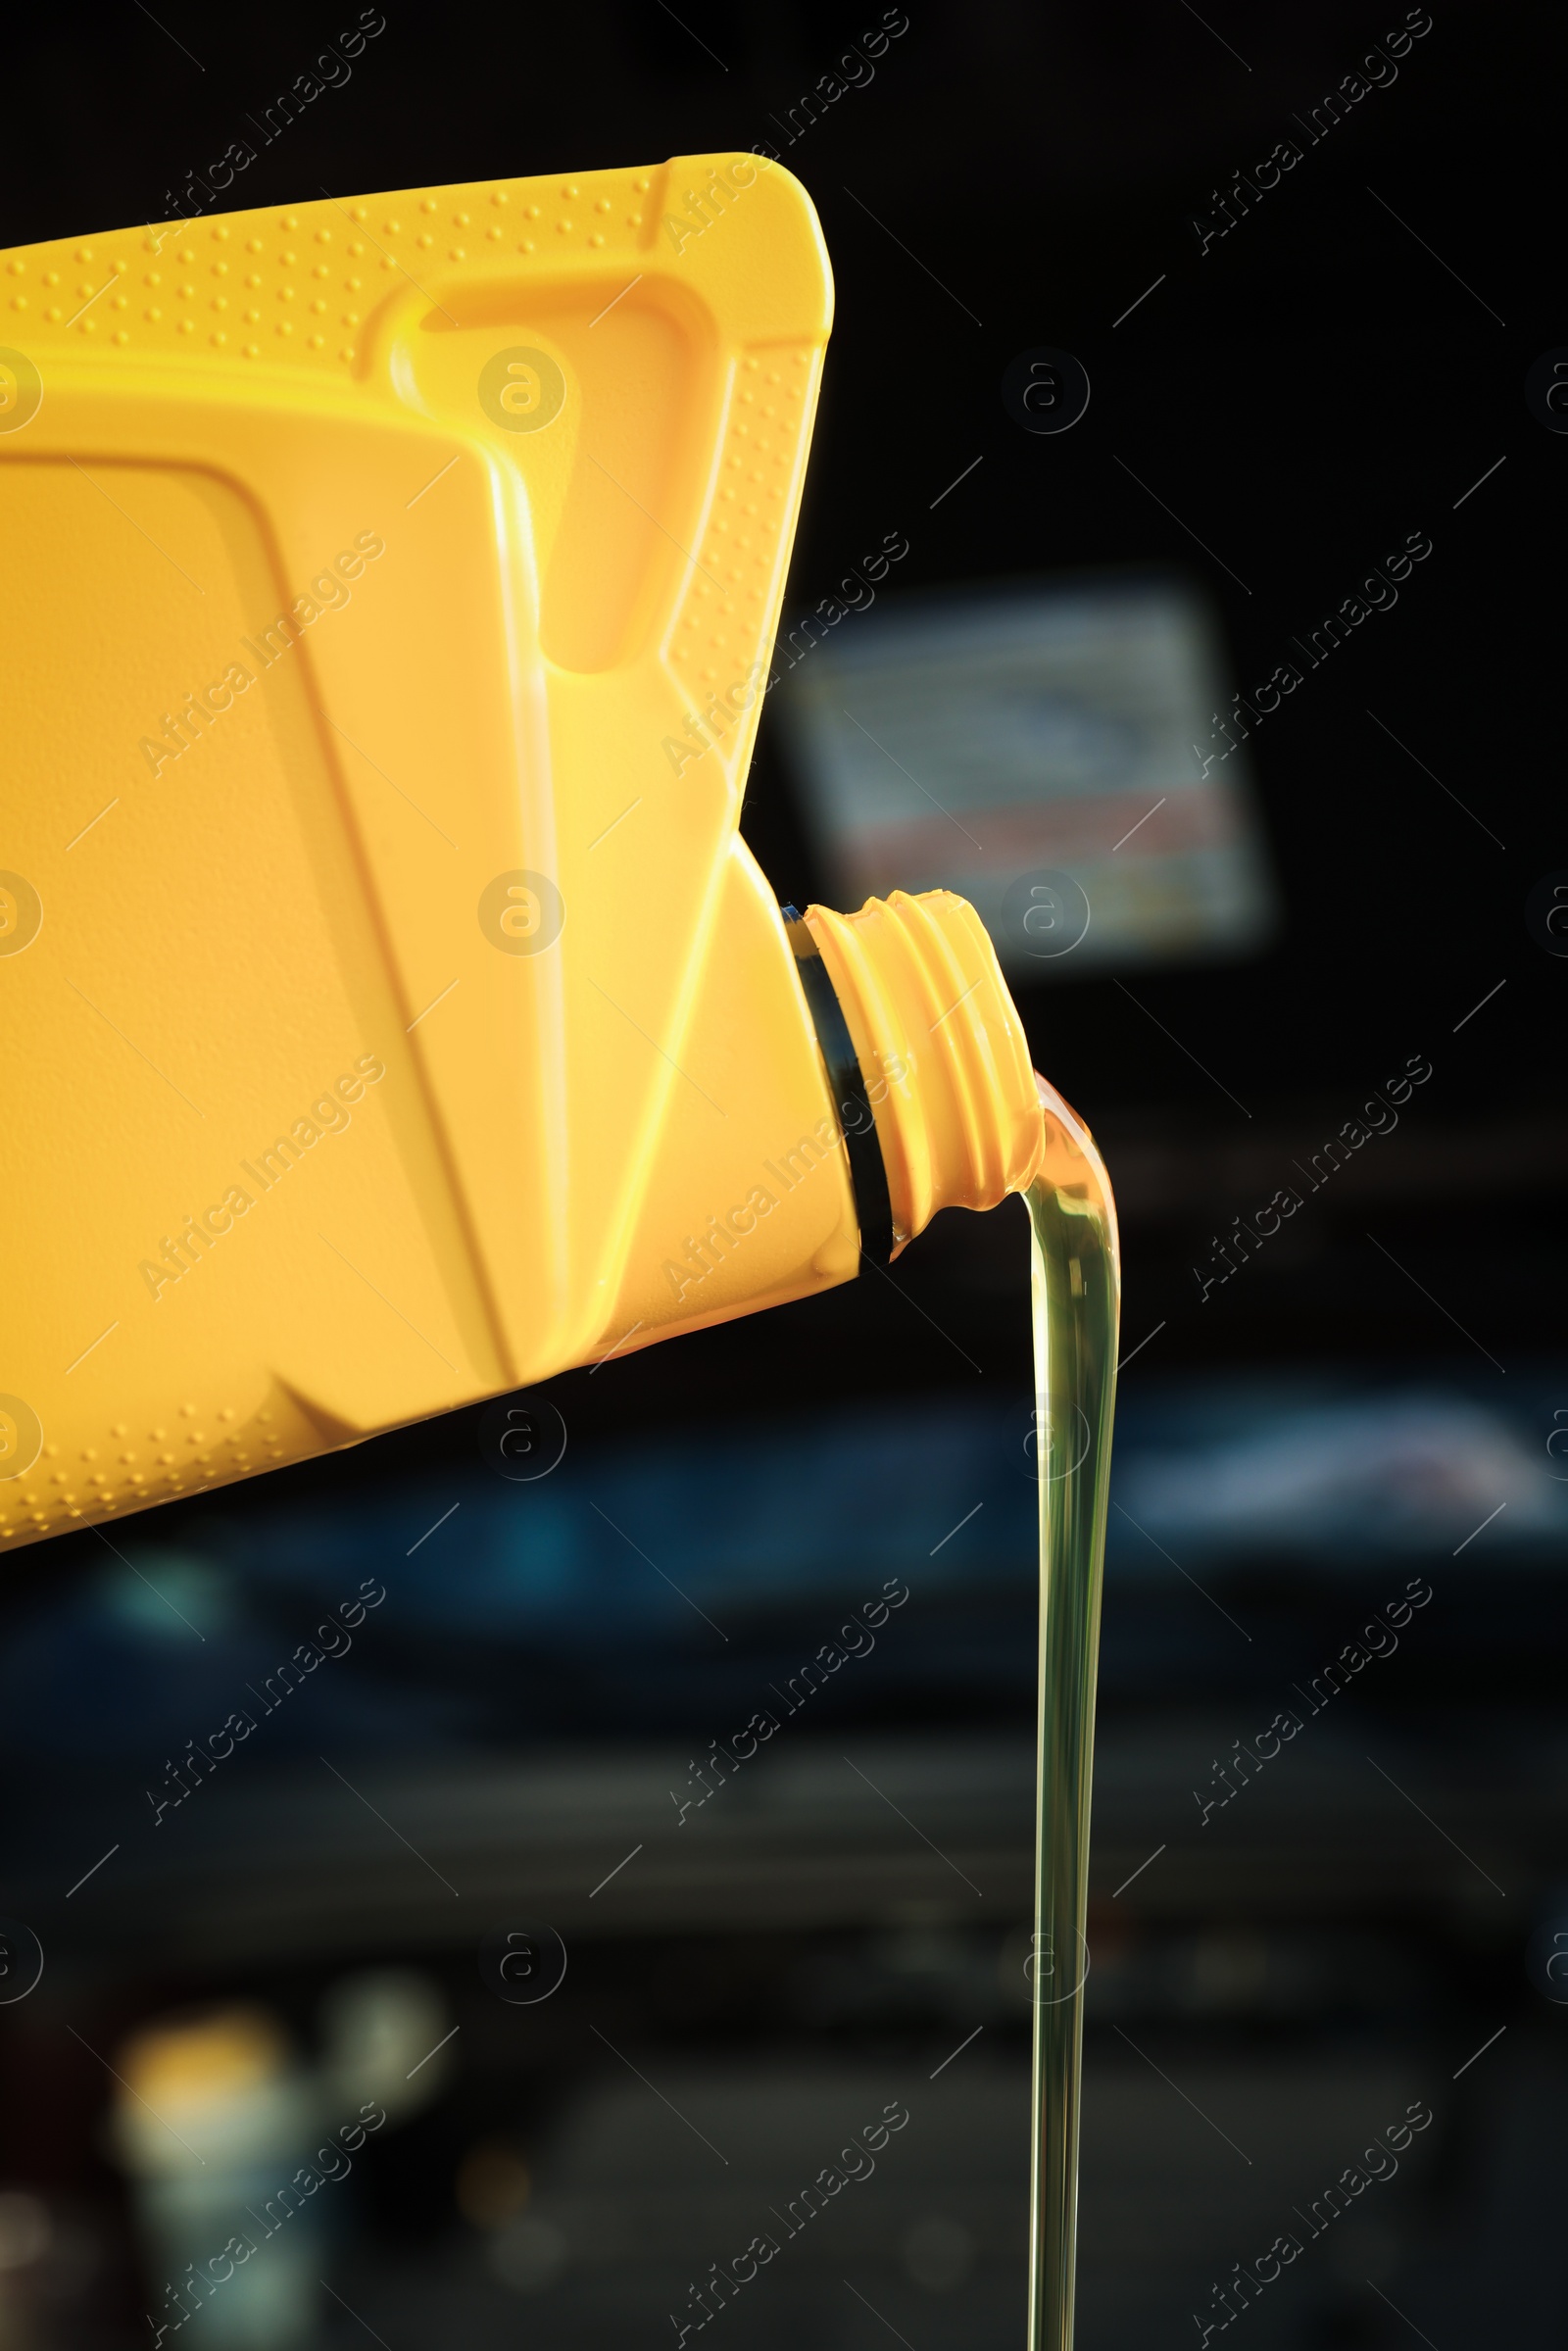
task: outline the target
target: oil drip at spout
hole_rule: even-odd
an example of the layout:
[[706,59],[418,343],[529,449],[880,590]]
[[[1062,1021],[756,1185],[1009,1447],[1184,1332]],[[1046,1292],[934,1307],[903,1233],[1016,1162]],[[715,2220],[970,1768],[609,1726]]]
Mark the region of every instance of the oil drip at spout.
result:
[[1029,2351],[1071,2351],[1074,2327],[1079,2114],[1084,1988],[1089,1966],[1085,1927],[1096,1686],[1120,1299],[1120,1266],[1115,1212],[1108,1177],[1088,1131],[1054,1090],[1037,1078],[1047,1136],[1039,1171],[1025,1196],[1032,1226],[1032,1282],[1041,1559],[1035,1942],[1031,1968],[1034,2025]]

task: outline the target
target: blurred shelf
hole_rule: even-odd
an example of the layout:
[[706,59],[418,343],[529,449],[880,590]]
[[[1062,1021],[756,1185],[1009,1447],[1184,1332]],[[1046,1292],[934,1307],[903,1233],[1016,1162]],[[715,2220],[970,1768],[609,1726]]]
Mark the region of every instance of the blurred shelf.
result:
[[[351,1788],[321,1764],[206,1786],[154,1833],[125,1842],[66,1907],[62,1897],[87,1847],[57,1818],[48,1853],[9,1872],[8,1906],[37,1927],[58,1964],[84,1971],[258,1965],[327,1959],[379,1948],[470,1949],[497,1920],[553,1925],[572,1942],[699,1933],[817,1932],[918,1918],[1009,1927],[1026,1918],[1032,1897],[1033,1750],[1027,1737],[875,1738],[860,1734],[757,1757],[681,1824],[674,1797],[691,1790],[685,1751],[658,1745],[600,1755],[576,1750],[418,1766],[350,1763]],[[1202,1826],[1190,1782],[1217,1794],[1210,1758],[1225,1758],[1236,1736],[1232,1717],[1193,1713],[1104,1731],[1098,1753],[1092,1886],[1102,1903],[1135,1871],[1119,1915],[1152,1921],[1244,1913],[1255,1921],[1436,1913],[1501,1934],[1551,1881],[1568,1836],[1568,1749],[1559,1729],[1516,1723],[1484,1759],[1454,1752],[1438,1724],[1396,1737],[1309,1724],[1264,1774]]]

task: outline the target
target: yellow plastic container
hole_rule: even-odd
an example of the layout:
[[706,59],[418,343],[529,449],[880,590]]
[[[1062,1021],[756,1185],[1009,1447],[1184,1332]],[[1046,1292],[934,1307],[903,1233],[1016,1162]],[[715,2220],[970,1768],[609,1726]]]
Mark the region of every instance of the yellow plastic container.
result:
[[893,1254],[945,1202],[983,1206],[1030,1180],[1041,1123],[1020,1029],[978,919],[946,893],[787,924],[735,828],[790,551],[832,296],[819,226],[799,183],[754,156],[712,156],[562,179],[488,182],[160,224],[0,256],[0,724],[7,794],[0,842],[0,1011],[8,1061],[0,1192],[8,1247],[0,1370],[0,1543],[26,1541],[289,1460],[850,1277],[864,1244]]

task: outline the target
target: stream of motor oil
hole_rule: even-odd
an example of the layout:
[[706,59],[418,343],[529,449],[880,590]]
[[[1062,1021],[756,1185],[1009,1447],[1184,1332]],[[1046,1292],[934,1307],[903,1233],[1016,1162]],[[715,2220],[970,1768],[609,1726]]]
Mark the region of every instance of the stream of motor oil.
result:
[[1120,1300],[1120,1273],[1116,1219],[1108,1177],[1087,1129],[1054,1091],[1038,1079],[1047,1143],[1039,1173],[1025,1196],[1032,1225],[1032,1285],[1041,1562],[1035,1937],[1030,1971],[1034,2003],[1029,2351],[1071,2351],[1074,2327],[1080,2090],[1084,1987],[1089,1964],[1085,1928],[1096,1687]]

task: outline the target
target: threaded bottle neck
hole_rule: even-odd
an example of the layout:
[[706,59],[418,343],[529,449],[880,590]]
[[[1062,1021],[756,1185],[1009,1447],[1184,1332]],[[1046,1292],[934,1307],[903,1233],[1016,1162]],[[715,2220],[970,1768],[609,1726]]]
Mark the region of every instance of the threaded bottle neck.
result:
[[987,932],[969,904],[947,890],[914,895],[898,891],[847,916],[813,906],[804,915],[836,991],[865,1080],[886,1171],[898,1249],[919,1233],[941,1206],[990,1207],[1030,1182],[1042,1151],[1043,1124],[1028,1046]]

